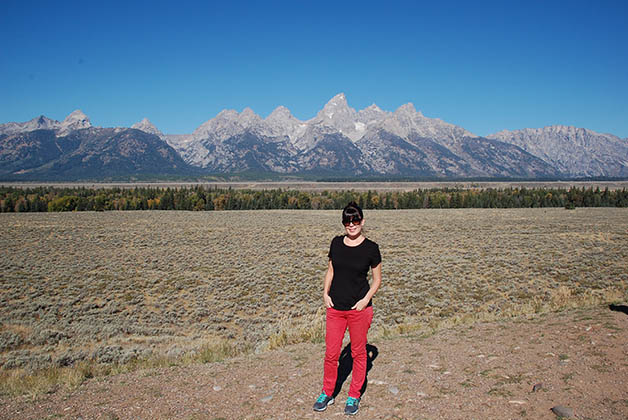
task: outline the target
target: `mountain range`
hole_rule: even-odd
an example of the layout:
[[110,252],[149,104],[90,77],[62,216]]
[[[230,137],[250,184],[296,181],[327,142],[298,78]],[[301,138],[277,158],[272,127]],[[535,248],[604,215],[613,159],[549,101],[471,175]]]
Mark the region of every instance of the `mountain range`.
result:
[[463,128],[438,119],[426,117],[410,103],[392,112],[382,110],[374,104],[358,112],[348,105],[345,94],[335,95],[311,120],[302,121],[294,117],[287,108],[280,106],[264,119],[248,108],[242,111],[224,110],[189,134],[177,135],[163,134],[147,118],[130,127],[104,128],[94,127],[87,116],[76,110],[61,122],[42,116],[23,123],[12,122],[0,125],[0,177],[13,180],[83,179],[120,178],[141,175],[152,176],[255,173],[346,177],[485,178],[628,177],[628,139],[580,128],[558,125],[544,128],[504,131],[485,137],[478,136]]
[[0,177],[9,180],[70,180],[120,178],[142,175],[149,176],[172,175],[190,172],[190,168],[177,153],[177,152],[158,136],[138,129],[128,128],[107,128],[93,127],[88,117],[80,111],[75,111],[61,122],[41,116],[25,123],[10,123],[0,125]]

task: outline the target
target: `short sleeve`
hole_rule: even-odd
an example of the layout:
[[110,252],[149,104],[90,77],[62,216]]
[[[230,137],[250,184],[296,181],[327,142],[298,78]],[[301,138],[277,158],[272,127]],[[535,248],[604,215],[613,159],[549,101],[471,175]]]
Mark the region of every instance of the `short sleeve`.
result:
[[376,243],[373,243],[373,246],[370,257],[371,261],[370,265],[372,269],[373,268],[380,264],[382,259],[381,256],[380,252],[379,247]]
[[328,257],[331,261],[332,257],[332,252],[334,245],[334,240],[332,240],[330,246],[330,248],[328,253]]

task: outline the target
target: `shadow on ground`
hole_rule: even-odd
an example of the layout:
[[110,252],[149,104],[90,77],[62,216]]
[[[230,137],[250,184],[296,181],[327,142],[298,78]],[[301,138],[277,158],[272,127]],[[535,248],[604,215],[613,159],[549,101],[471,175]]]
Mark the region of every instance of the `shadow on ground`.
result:
[[621,312],[628,315],[628,306],[626,305],[620,305],[610,304],[609,307],[610,310],[613,311]]
[[[351,353],[351,343],[348,343],[342,351],[339,360],[338,372],[336,384],[333,394],[334,399],[338,395],[342,387],[352,370],[353,360]],[[368,374],[373,366],[373,362],[378,355],[378,349],[374,345],[368,344],[366,345],[367,355],[367,364],[365,380],[360,391],[362,397],[366,390],[368,382]]]

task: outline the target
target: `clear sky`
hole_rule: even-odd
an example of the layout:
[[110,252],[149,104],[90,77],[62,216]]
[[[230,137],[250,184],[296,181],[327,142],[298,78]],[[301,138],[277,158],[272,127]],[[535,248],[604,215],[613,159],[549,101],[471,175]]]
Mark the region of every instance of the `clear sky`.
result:
[[628,1],[597,0],[531,1],[321,1],[131,1],[58,1],[0,0],[0,123],[28,120],[42,114],[59,121],[75,109],[82,109],[96,126],[129,126],[147,116],[165,134],[189,133],[222,110],[251,108],[264,118],[279,105],[287,106],[298,119],[310,119],[336,94],[344,91],[350,106],[359,110],[374,103],[389,112],[410,101],[425,115],[456,124],[482,136],[506,129],[533,128],[556,124],[573,125],[628,138]]

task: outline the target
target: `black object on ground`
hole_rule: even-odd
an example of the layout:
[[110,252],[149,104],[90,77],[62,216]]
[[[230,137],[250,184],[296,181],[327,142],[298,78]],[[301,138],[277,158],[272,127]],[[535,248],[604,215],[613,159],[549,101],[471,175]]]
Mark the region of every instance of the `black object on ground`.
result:
[[620,305],[610,304],[608,308],[612,311],[624,312],[623,313],[628,315],[628,306],[626,305]]

